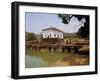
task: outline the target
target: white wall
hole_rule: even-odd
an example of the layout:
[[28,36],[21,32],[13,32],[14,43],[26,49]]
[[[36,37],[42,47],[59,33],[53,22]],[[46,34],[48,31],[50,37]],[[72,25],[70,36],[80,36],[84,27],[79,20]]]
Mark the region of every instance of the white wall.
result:
[[[11,62],[10,64],[11,60],[11,5],[10,5],[12,1],[15,1],[13,0],[1,0],[0,3],[0,81],[12,81],[14,80],[10,78],[10,69],[11,67],[10,68]],[[62,77],[48,78],[34,79],[34,81],[99,81],[100,79],[100,74],[96,75],[92,75],[76,76],[72,76]],[[100,5],[100,0],[21,0],[22,1],[29,1],[33,2],[31,1],[37,2],[52,3],[67,4],[82,5],[98,6],[99,8],[98,10],[100,10]],[[33,81],[33,79],[26,79],[26,81]],[[100,50],[99,52],[99,63],[100,61]],[[99,22],[100,22],[100,15],[98,16],[99,20],[98,18]],[[99,24],[98,28],[99,26],[98,30],[100,30],[100,23]],[[99,69],[100,67],[100,62],[99,64]],[[99,46],[100,44],[100,42],[98,44]],[[100,11],[99,12],[98,14],[100,14]],[[100,41],[100,38],[99,37],[99,41]],[[16,0],[19,1],[20,1],[20,0]],[[100,35],[100,32],[99,33]]]
[[[63,33],[58,31],[48,30],[44,31],[42,31],[42,34],[43,38],[63,38]],[[56,35],[56,36],[55,37],[55,35]]]

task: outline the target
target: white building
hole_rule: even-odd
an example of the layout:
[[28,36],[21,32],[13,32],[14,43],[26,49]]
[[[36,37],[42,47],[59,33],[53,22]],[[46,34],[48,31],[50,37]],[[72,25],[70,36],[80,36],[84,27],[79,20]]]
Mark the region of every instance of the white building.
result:
[[52,27],[44,29],[43,29],[41,33],[42,33],[42,37],[45,38],[58,38],[63,39],[63,31],[60,30],[56,28]]

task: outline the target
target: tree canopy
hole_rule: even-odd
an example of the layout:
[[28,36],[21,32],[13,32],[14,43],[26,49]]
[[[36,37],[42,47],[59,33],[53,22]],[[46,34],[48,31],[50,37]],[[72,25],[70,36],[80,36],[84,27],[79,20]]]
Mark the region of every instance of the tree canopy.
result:
[[[87,15],[76,15],[62,14],[58,14],[58,16],[61,20],[62,18],[62,23],[67,24],[69,23],[72,17],[74,17],[78,19],[82,24],[84,23],[84,25],[82,25],[81,26],[76,34],[80,37],[89,39],[89,16]],[[86,22],[84,22],[83,21],[84,18]]]
[[26,38],[25,36],[27,42],[28,41],[36,40],[36,35],[33,33],[26,32],[26,36],[25,34]]

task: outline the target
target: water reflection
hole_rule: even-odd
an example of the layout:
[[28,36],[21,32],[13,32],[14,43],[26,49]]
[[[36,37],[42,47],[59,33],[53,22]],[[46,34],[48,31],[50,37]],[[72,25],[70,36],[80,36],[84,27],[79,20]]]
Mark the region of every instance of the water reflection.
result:
[[38,67],[42,67],[47,66],[47,63],[41,58],[34,56],[36,57],[32,57],[28,55],[26,55],[25,58],[25,67],[28,68]]

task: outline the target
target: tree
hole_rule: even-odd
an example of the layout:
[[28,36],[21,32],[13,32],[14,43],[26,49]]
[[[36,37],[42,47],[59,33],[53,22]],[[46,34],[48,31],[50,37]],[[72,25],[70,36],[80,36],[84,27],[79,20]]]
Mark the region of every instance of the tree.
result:
[[[76,34],[80,37],[84,38],[89,39],[89,16],[87,15],[76,15],[62,14],[58,14],[58,17],[62,19],[62,23],[67,24],[69,23],[72,17],[76,17],[81,23],[81,24],[85,23],[84,24],[83,26],[82,24],[80,28]],[[83,22],[84,18],[86,22]]]
[[36,40],[36,35],[33,33],[26,32],[26,36],[25,34],[26,38],[25,36],[26,40],[26,41],[30,41],[34,40],[32,41]]

